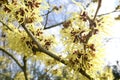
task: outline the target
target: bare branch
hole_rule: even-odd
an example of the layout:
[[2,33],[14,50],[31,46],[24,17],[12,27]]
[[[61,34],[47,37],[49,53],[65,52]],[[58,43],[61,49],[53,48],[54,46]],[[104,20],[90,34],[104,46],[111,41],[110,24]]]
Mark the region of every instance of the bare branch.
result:
[[18,65],[22,70],[23,68],[23,67],[19,62],[14,56],[4,49],[0,47],[1,52],[2,51],[12,58],[16,63],[17,65],[18,63]]
[[9,26],[2,21],[0,19],[0,22],[4,25],[11,31],[13,31]]
[[102,16],[106,15],[117,12],[120,12],[119,10],[116,10],[106,13],[98,15],[98,16]]
[[94,21],[100,8],[101,6],[102,0],[98,0],[98,6],[95,13],[93,20]]
[[46,13],[47,14],[39,15],[41,16],[45,16],[51,13],[54,9],[51,10]]
[[[46,13],[46,18],[44,27],[46,27],[48,22],[48,18],[50,13],[48,9],[47,15]],[[50,7],[49,0],[48,0],[48,4]]]
[[4,49],[0,47],[1,52],[2,51],[12,58],[21,69],[24,73],[25,79],[26,80],[28,80],[27,74],[26,69],[27,71],[26,66],[27,65],[26,62],[27,62],[26,57],[23,57],[23,61],[24,65],[22,66],[19,62],[14,56]]
[[23,65],[23,70],[25,78],[25,80],[28,80],[27,73],[27,63],[26,56],[24,56],[23,59],[24,67]]
[[58,23],[51,26],[45,27],[44,26],[44,30],[53,28],[64,23],[65,21]]
[[47,76],[47,73],[55,66],[51,66],[48,70],[41,75],[40,74],[39,79],[43,78],[46,74]]
[[49,13],[49,9],[46,15],[46,19],[44,27],[46,27],[48,22]]

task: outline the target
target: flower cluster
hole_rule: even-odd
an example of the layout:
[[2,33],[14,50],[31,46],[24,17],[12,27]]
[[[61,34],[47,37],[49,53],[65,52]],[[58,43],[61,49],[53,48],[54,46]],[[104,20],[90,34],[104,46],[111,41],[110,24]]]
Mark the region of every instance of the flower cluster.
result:
[[66,62],[68,63],[68,66],[73,67],[71,68],[77,71],[80,71],[81,69],[85,71],[93,77],[95,77],[96,72],[102,69],[103,62],[102,58],[103,59],[104,48],[102,44],[102,37],[104,36],[103,33],[102,29],[103,29],[107,26],[111,25],[110,24],[108,25],[108,21],[107,20],[107,24],[105,19],[108,19],[108,16],[102,16],[102,19],[98,18],[95,19],[95,21],[91,21],[93,20],[86,14],[86,12],[84,12],[80,14],[76,14],[76,13],[72,15],[73,17],[71,18],[63,24],[63,29],[61,30],[62,38],[64,44],[66,48],[65,51],[68,55],[66,58]]
[[[42,21],[42,16],[41,18],[40,13],[42,9],[44,6],[41,4],[45,1],[41,0],[25,0],[27,1],[21,0],[14,0],[10,1],[7,2],[9,3],[4,4],[0,4],[2,5],[1,8],[0,12],[1,11],[0,13],[3,15],[8,15],[9,18],[10,16],[12,21],[16,20],[21,23],[26,22],[24,23],[28,23],[37,22],[35,21],[40,22]],[[46,6],[47,8],[49,7],[47,6]]]
[[[10,48],[15,51],[19,53],[24,54],[27,56],[33,55],[33,54],[35,55],[37,50],[37,46],[34,42],[27,34],[24,30],[21,29],[21,30],[15,27],[13,24],[9,23],[9,27],[13,30],[13,32],[9,30],[7,30],[6,35],[9,48]],[[29,29],[32,33],[37,40],[38,38],[38,40],[42,46],[43,47],[46,49],[50,49],[52,44],[55,42],[54,36],[48,36],[43,34],[43,30],[39,28],[34,28],[32,25],[28,27]]]
[[[33,58],[40,60],[42,60],[47,66],[52,65],[56,63],[56,61],[47,55],[43,53],[38,50],[38,46],[35,43],[29,36],[21,26],[22,24],[26,24],[25,25],[33,35],[38,41],[42,47],[43,48],[47,50],[53,51],[55,50],[54,47],[55,47],[54,42],[56,45],[56,41],[54,35],[48,34],[50,35],[44,33],[43,27],[41,23],[42,19],[42,16],[40,16],[43,10],[45,10],[49,8],[48,3],[46,1],[42,0],[5,0],[0,2],[4,4],[0,4],[0,19],[3,20],[10,29],[6,29],[6,26],[4,25],[3,24],[2,29],[5,33],[5,37],[7,44],[6,43],[6,48],[10,49],[23,56],[23,55],[27,57],[28,58],[32,57]],[[9,23],[5,22],[7,19]],[[4,21],[4,19],[6,20]],[[14,23],[15,21],[15,25]]]

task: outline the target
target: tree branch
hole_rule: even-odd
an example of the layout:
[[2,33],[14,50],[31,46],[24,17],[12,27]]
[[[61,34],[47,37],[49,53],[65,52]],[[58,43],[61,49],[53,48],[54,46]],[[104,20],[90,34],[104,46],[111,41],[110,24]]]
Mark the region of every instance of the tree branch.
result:
[[47,25],[49,13],[49,9],[46,15],[46,19],[44,27],[44,29]]
[[38,79],[40,79],[44,77],[54,66],[51,66],[48,70],[38,77]]
[[24,56],[23,59],[24,67],[23,65],[23,70],[25,78],[25,80],[28,80],[27,73],[27,63],[26,56]]
[[51,13],[54,9],[51,10],[45,14],[39,16],[46,16],[46,15]]
[[99,0],[98,3],[98,7],[97,8],[93,19],[90,19],[90,17],[88,15],[87,18],[89,22],[89,24],[91,31],[88,33],[87,38],[85,43],[87,44],[94,31],[94,27],[96,27],[96,23],[94,21],[101,6],[101,4],[102,0]]
[[116,11],[118,10],[116,10],[106,13],[98,15],[98,16],[102,16],[106,15],[117,12],[120,12],[120,10]]
[[[36,38],[35,40],[35,38],[31,32],[25,27],[25,24],[22,24],[22,26],[26,32],[28,34],[38,47],[38,49],[39,51],[44,53],[48,55],[58,61],[66,65],[68,64],[65,62],[66,61],[62,59],[51,52],[41,47],[41,46],[37,40]],[[85,76],[89,79],[92,80],[90,79],[94,79],[89,76],[91,75],[89,75],[82,69],[78,71],[80,72],[80,73]]]
[[86,73],[83,69],[80,69],[79,72],[90,80],[94,80],[91,76]]
[[25,26],[25,24],[22,24],[22,26],[27,33],[35,43],[38,47],[38,49],[39,51],[44,53],[48,55],[58,61],[63,62],[61,63],[66,64],[64,60],[62,60],[62,59],[51,52],[43,48],[42,47],[35,37],[33,35]]
[[[50,13],[52,10],[50,11],[48,10],[46,15],[46,19],[44,27],[46,27],[48,22],[48,18]],[[48,4],[50,7],[49,0],[48,0]]]
[[21,69],[24,73],[25,79],[26,80],[28,80],[26,69],[27,70],[26,64],[27,66],[26,61],[27,63],[26,57],[23,57],[23,61],[24,65],[22,66],[19,62],[14,56],[4,49],[0,47],[1,52],[2,51],[12,58]]
[[[65,62],[65,61],[51,52],[41,47],[41,46],[37,40],[38,39],[35,39],[33,35],[25,26],[25,24],[22,24],[22,25],[24,29],[27,33],[32,39],[38,47],[38,50],[41,52],[43,52],[56,60],[66,65],[68,64],[66,63]],[[88,17],[90,23],[90,27],[93,27],[91,26],[95,27],[94,23],[95,25],[94,21],[101,6],[101,1],[103,0],[99,0],[97,9],[94,16],[93,20]],[[83,75],[87,77],[87,78],[91,80],[94,78],[90,78],[92,77],[86,73],[87,72],[82,69],[80,69],[79,72]],[[55,25],[50,26],[46,28],[46,27],[43,29],[49,29],[55,27],[55,26],[63,24],[65,22],[60,22],[62,23],[59,23]],[[90,28],[93,30],[88,34],[87,43],[89,39],[92,35],[94,28]]]
[[95,13],[93,20],[94,21],[96,17],[99,10],[100,9],[102,0],[98,0],[98,6]]
[[2,21],[0,19],[0,22],[4,25],[11,31],[13,31],[11,28]]
[[[93,19],[90,19],[89,15],[88,17],[87,15],[87,19],[89,22],[89,28],[92,30],[90,31],[89,32],[86,36],[87,37],[84,45],[84,49],[86,52],[86,45],[88,42],[90,38],[90,36],[91,38],[95,29],[94,28],[96,27],[96,23],[94,21],[101,6],[101,4],[102,0],[99,0],[98,3],[98,7],[97,8]],[[88,78],[91,80],[95,80],[92,78],[87,74],[86,73],[86,72],[81,69],[79,71],[83,74]]]
[[4,49],[0,47],[1,52],[2,51],[12,58],[16,63],[17,65],[18,63],[18,65],[22,70],[23,68],[23,67],[15,57]]
[[65,21],[58,23],[51,26],[45,27],[44,26],[44,30],[53,28],[64,23]]

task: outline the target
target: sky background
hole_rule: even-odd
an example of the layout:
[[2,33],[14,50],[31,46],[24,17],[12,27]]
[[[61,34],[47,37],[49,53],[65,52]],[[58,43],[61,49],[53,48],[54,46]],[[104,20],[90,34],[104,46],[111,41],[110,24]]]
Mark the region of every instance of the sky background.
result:
[[[108,37],[108,41],[105,45],[106,49],[106,53],[107,53],[106,57],[105,61],[106,60],[108,64],[112,64],[110,65],[116,64],[117,59],[119,62],[120,60],[120,21],[118,21],[115,25],[110,27],[111,29],[110,28],[112,35]],[[101,14],[102,13],[106,13],[110,12],[114,10],[116,6],[117,3],[118,5],[118,0],[102,0],[102,6],[99,12]]]

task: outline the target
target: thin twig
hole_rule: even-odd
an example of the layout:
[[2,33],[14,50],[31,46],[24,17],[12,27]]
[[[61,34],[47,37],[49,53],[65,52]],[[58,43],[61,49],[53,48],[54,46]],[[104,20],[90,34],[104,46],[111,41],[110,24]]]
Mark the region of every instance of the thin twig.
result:
[[98,0],[98,6],[95,13],[93,20],[94,21],[96,17],[101,6],[102,0]]
[[11,31],[13,31],[9,26],[2,21],[0,19],[0,22],[4,25]]
[[1,52],[2,51],[12,58],[16,63],[17,65],[18,63],[18,65],[22,70],[23,67],[19,62],[14,56],[4,49],[0,47]]
[[116,10],[106,13],[98,15],[96,16],[100,16],[98,17],[106,15],[117,12],[120,12],[119,10],[117,10],[119,11]]
[[46,75],[54,66],[51,66],[47,71],[40,76],[39,75],[39,79],[40,79]]
[[45,23],[44,27],[46,27],[48,22],[49,10],[48,11],[46,17]]
[[23,70],[25,78],[25,80],[28,80],[27,73],[27,63],[26,56],[24,56],[23,59],[24,67],[23,65]]
[[64,23],[65,21],[58,23],[51,26],[45,27],[44,30],[53,28]]
[[[48,18],[50,13],[48,9],[48,11],[46,17],[45,23],[44,27],[46,27],[48,22]],[[50,6],[49,1],[49,0],[48,1],[49,6]]]
[[93,20],[89,18],[91,17],[87,16],[87,18],[89,22],[90,26],[89,24],[91,31],[88,33],[87,38],[85,43],[87,44],[94,31],[94,27],[96,27],[96,23],[94,21],[101,6],[101,4],[102,0],[99,0],[98,2],[98,6],[95,13]]
[[42,16],[46,16],[46,15],[51,13],[54,9],[51,10],[45,14],[39,15]]

